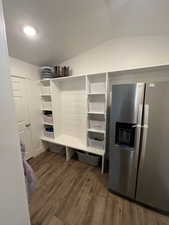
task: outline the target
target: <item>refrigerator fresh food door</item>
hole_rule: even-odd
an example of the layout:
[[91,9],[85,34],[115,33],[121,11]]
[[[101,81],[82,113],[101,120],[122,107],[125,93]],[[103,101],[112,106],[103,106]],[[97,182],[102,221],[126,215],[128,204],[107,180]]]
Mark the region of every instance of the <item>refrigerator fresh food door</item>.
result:
[[142,118],[143,102],[144,97],[145,83],[137,83],[133,84],[113,85],[112,88],[112,103],[111,107],[110,130],[110,147],[109,152],[110,156],[109,175],[109,190],[131,198],[135,198],[135,189],[136,183],[137,167],[139,151],[140,139]]
[[141,153],[139,170],[138,179],[138,183],[136,195],[137,200],[148,205],[164,211],[169,211],[169,82],[160,82],[158,83],[153,83],[147,84],[146,88],[144,117],[143,134],[142,146]]

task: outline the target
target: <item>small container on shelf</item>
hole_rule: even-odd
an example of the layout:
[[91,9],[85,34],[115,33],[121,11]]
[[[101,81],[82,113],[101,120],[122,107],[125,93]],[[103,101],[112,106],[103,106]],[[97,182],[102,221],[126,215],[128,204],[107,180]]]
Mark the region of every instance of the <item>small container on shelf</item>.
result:
[[53,119],[52,112],[50,111],[45,111],[43,114],[43,121],[47,123],[51,123],[52,124],[53,123]]
[[91,139],[93,138],[89,138],[88,141],[89,147],[97,148],[98,149],[102,149],[103,151],[104,147],[104,140],[102,139],[97,138],[95,137],[96,138]]
[[54,131],[53,126],[47,125],[45,125],[44,128],[44,136],[51,138],[54,138]]
[[55,73],[54,77],[56,78],[69,76],[70,74],[70,68],[66,66],[62,67],[58,66],[55,66],[54,69],[55,69]]
[[89,119],[89,128],[92,129],[98,130],[102,131],[105,130],[105,120],[99,120]]
[[88,153],[77,151],[77,153],[79,161],[84,162],[82,163],[86,163],[93,166],[98,166],[100,157],[96,155],[94,155],[90,153]]
[[92,133],[93,134],[88,134],[88,146],[90,147],[99,149],[104,150],[105,141],[104,139],[104,135],[100,134],[96,134]]

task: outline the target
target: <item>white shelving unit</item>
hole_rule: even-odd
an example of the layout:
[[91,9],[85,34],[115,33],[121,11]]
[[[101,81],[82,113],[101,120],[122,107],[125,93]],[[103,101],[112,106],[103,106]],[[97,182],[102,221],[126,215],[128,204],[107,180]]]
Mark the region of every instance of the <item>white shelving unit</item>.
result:
[[[51,98],[51,108],[46,107],[42,108],[42,113],[46,110],[51,111],[53,116],[52,124],[54,129],[54,134],[53,138],[49,138],[42,133],[41,139],[46,142],[63,145],[66,146],[66,158],[68,161],[71,157],[71,148],[72,148],[99,155],[102,157],[102,173],[104,168],[104,158],[106,150],[107,124],[107,113],[108,101],[108,96],[111,91],[111,86],[109,87],[112,83],[111,78],[115,83],[119,83],[119,76],[124,74],[124,70],[112,72],[97,74],[74,76],[44,80],[40,82],[41,86],[41,94],[40,98],[43,100],[46,96]],[[96,147],[89,145],[88,137],[91,135],[102,135],[104,143],[103,144],[103,149],[99,146]],[[131,73],[142,72],[148,71],[154,69],[159,69],[164,66],[157,66],[157,67],[134,69],[125,71],[130,77]],[[104,103],[99,105],[98,109],[96,103],[93,108],[89,107],[89,102],[93,100],[93,102]],[[42,118],[42,127],[45,125],[52,125],[50,124],[46,124]],[[124,76],[120,78],[124,83]],[[117,76],[118,72],[118,81],[116,80]],[[102,105],[104,109],[101,110]],[[168,66],[165,67],[168,69]]]
[[54,132],[53,115],[53,111],[51,95],[51,80],[47,79],[48,80],[42,80],[40,83],[40,92],[41,102],[42,120],[42,136],[45,136],[49,138],[53,138],[54,140]]
[[102,173],[104,169],[104,157],[106,150],[106,122],[107,102],[107,76],[106,72],[101,74],[97,74],[89,75],[86,77],[87,81],[86,83],[87,87],[86,86],[87,94],[87,112],[88,110],[87,125],[88,128],[87,133],[87,144],[88,148],[92,149],[96,152],[98,153],[98,152],[102,154]]
[[[102,156],[102,173],[104,169],[104,158],[106,147],[106,120],[107,98],[107,73],[102,73],[104,74],[87,75],[68,77],[60,78],[56,78],[49,80],[41,81],[41,98],[43,102],[46,99],[51,99],[51,107],[53,118],[53,123],[48,123],[43,121],[43,125],[53,125],[54,130],[54,134],[53,138],[48,137],[43,134],[41,138],[43,141],[62,145],[66,147],[66,158],[68,161],[71,157],[71,148],[98,155]],[[99,141],[99,138],[103,138],[100,145],[92,145],[88,142],[93,143]],[[96,136],[93,142],[88,140],[90,139],[88,138]],[[41,109],[45,110],[44,108]]]

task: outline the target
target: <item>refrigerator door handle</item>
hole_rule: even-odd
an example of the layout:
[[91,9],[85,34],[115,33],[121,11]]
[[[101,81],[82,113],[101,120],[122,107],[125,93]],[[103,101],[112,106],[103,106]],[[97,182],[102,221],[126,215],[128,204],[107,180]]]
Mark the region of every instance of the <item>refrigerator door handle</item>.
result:
[[140,172],[142,171],[144,162],[145,155],[146,149],[147,136],[148,132],[148,127],[149,111],[149,105],[147,104],[145,104],[144,111],[144,116],[142,129],[143,129],[142,144],[141,152],[140,161],[140,169],[139,167]]
[[139,104],[138,108],[137,123],[135,126],[137,130],[136,135],[137,133],[135,147],[137,154],[138,155],[139,154],[139,150],[140,140],[141,131],[142,125],[141,127],[142,120],[143,106],[143,104]]
[[142,121],[143,105],[144,104],[139,104],[138,111],[138,116],[137,120],[138,122],[137,123],[137,127],[141,127]]

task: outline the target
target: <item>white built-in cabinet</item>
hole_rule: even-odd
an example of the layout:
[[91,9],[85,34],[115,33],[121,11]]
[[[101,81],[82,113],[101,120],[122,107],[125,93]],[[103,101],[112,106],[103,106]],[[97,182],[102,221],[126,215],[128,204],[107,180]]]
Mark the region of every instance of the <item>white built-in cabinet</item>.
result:
[[40,82],[41,88],[41,107],[42,115],[45,110],[49,110],[48,112],[51,116],[42,116],[43,127],[46,126],[52,127],[53,133],[45,133],[43,128],[41,140],[48,142],[66,146],[66,159],[68,160],[71,158],[72,148],[102,156],[102,173],[104,169],[104,161],[107,145],[106,141],[107,137],[108,109],[110,107],[111,89],[112,84],[116,84],[136,82],[147,82],[168,80],[168,66],[154,66],[154,67],[117,71],[105,73],[86,75],[66,77],[64,78],[56,78],[48,80],[43,80]]
[[[100,74],[86,75],[61,78],[56,78],[48,80],[40,80],[41,92],[41,105],[43,129],[41,140],[66,146],[66,156],[67,160],[71,158],[71,148],[102,156],[102,173],[104,169],[104,158],[106,150],[107,110],[108,80],[107,73]],[[49,132],[45,130],[46,126]]]

